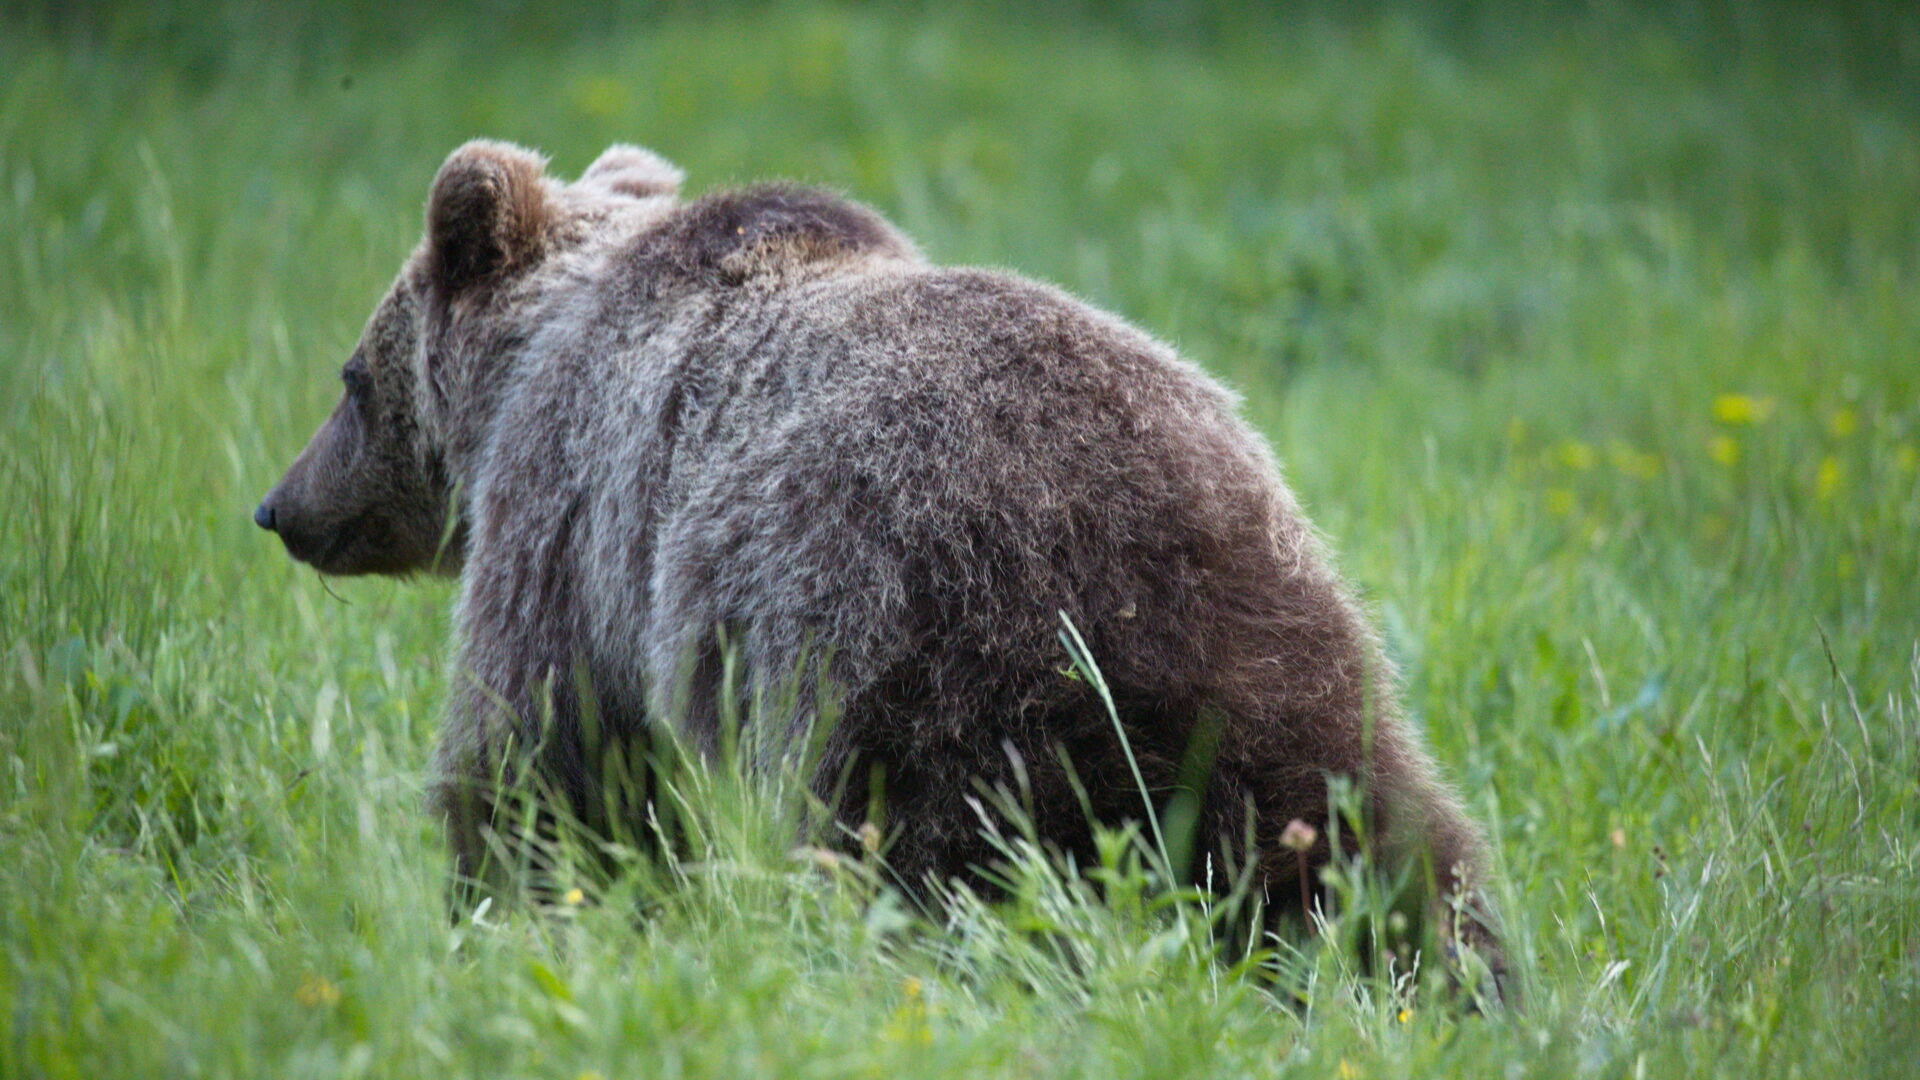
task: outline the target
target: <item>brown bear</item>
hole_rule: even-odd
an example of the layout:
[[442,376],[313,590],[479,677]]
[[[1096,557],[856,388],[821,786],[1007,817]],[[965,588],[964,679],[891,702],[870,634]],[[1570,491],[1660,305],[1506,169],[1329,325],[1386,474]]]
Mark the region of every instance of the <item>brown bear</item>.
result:
[[[508,144],[474,141],[451,154],[432,184],[425,232],[343,368],[344,397],[255,515],[298,558],[329,574],[457,572],[459,671],[437,749],[433,804],[448,819],[459,872],[476,875],[495,819],[494,778],[534,779],[580,821],[604,804],[595,745],[617,746],[663,727],[697,748],[717,744],[727,685],[743,699],[778,682],[831,688],[836,716],[818,748],[817,786],[849,825],[884,817],[887,866],[907,884],[992,863],[974,796],[982,784],[1018,787],[1033,829],[1061,849],[1086,851],[1090,824],[1143,816],[1129,750],[1153,799],[1193,794],[1196,836],[1233,847],[1275,904],[1300,903],[1299,859],[1279,842],[1290,821],[1315,826],[1312,866],[1329,859],[1329,778],[1350,777],[1363,793],[1375,861],[1410,866],[1454,906],[1450,935],[1499,958],[1483,917],[1484,845],[1396,706],[1394,676],[1370,628],[1231,394],[1159,340],[1058,290],[1002,271],[935,267],[874,211],[825,191],[776,183],[680,201],[680,172],[648,151],[616,145],[571,184],[548,177],[542,157]],[[1125,741],[1088,678],[1074,678],[1059,636],[1065,616],[1104,675]],[[820,701],[800,694],[788,715],[757,715],[771,746],[806,739]]]

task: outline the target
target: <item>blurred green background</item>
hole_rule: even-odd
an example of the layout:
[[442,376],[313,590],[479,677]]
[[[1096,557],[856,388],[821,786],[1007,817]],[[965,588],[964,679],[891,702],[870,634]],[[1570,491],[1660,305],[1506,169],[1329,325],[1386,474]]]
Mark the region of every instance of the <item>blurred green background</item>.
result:
[[[1,1076],[1318,1076],[1912,1075],[1920,1040],[1920,14],[1905,4],[1213,5],[1145,1],[1107,5],[81,4],[9,6],[0,17],[0,1034]],[[1200,905],[1155,903],[1138,866],[1117,865],[1102,890],[1052,880],[1039,860],[1018,899],[934,919],[790,859],[749,798],[690,793],[712,823],[708,857],[646,902],[447,922],[438,832],[419,811],[420,778],[447,683],[447,584],[320,580],[292,565],[247,516],[338,393],[335,371],[418,232],[428,180],[449,149],[475,135],[523,141],[574,175],[612,140],[647,144],[687,169],[691,191],[779,176],[831,184],[881,208],[942,262],[999,264],[1058,283],[1153,330],[1234,386],[1381,619],[1415,714],[1497,842],[1516,955],[1531,983],[1525,1012],[1472,1017],[1317,942],[1284,943],[1265,982],[1210,961]]]

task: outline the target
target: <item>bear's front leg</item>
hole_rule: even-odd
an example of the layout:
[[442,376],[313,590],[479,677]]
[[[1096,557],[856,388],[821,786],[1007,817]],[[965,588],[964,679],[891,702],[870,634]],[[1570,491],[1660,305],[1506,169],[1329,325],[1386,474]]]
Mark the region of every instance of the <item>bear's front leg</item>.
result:
[[580,706],[582,678],[572,666],[550,661],[532,664],[510,664],[511,651],[470,628],[436,749],[429,793],[429,807],[445,821],[454,867],[457,901],[466,907],[481,897],[524,889],[537,897],[553,892],[563,825],[581,820],[589,801]]
[[489,695],[472,686],[457,686],[440,727],[428,790],[428,810],[443,821],[453,863],[456,918],[484,895],[497,892],[504,881],[495,871],[496,862],[488,857],[501,790],[508,785],[495,749],[503,741],[502,730],[510,727]]

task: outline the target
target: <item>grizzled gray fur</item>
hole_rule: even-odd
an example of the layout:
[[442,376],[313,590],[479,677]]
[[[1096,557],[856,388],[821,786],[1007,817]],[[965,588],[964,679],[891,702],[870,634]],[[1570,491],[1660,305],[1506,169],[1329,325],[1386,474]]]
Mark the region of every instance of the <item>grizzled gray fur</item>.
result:
[[[1320,826],[1314,863],[1327,860],[1328,777],[1360,780],[1385,859],[1421,860],[1442,893],[1475,898],[1486,879],[1482,842],[1396,707],[1392,672],[1321,544],[1228,392],[1151,336],[1056,289],[1000,271],[935,267],[875,212],[824,191],[776,184],[679,201],[680,172],[645,150],[615,146],[571,185],[547,177],[543,159],[511,145],[475,141],[451,155],[431,188],[426,239],[409,259],[346,366],[344,399],[256,514],[297,557],[328,573],[458,572],[459,677],[438,744],[435,807],[449,819],[461,872],[474,873],[491,823],[488,778],[525,767],[584,819],[601,803],[581,702],[590,693],[595,734],[616,744],[665,723],[698,747],[715,742],[724,647],[735,648],[750,685],[823,676],[839,704],[818,775],[850,825],[866,819],[878,780],[891,869],[907,883],[992,861],[971,799],[980,782],[1028,787],[1036,826],[1063,849],[1086,850],[1088,816],[1121,821],[1142,806],[1111,723],[1086,681],[1066,676],[1058,613],[1071,617],[1103,671],[1149,786],[1159,799],[1184,786],[1197,794],[1204,843],[1253,837],[1259,875],[1275,901],[1298,900],[1297,861],[1276,839],[1293,818]],[[1498,955],[1482,924],[1471,918],[1451,931]],[[542,745],[530,764],[505,761],[509,745]],[[799,738],[809,717],[797,714],[780,737]]]

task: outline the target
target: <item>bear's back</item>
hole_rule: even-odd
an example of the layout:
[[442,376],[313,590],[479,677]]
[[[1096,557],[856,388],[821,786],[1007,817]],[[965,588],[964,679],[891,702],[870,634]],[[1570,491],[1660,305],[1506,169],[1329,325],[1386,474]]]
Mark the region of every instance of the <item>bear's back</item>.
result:
[[1197,665],[1223,582],[1274,577],[1303,541],[1264,449],[1235,418],[1230,395],[1154,339],[1052,288],[1001,272],[889,263],[862,272],[825,274],[767,290],[712,320],[672,363],[682,371],[671,467],[650,553],[651,663],[660,671],[679,661],[690,636],[718,623],[748,627],[767,645],[761,663],[777,669],[809,641],[829,641],[845,660],[840,677],[855,689],[925,659],[933,663],[916,673],[930,699],[961,712],[978,712],[984,691],[1013,708],[1059,692],[1055,635],[1062,610],[1102,639],[1118,668]]

